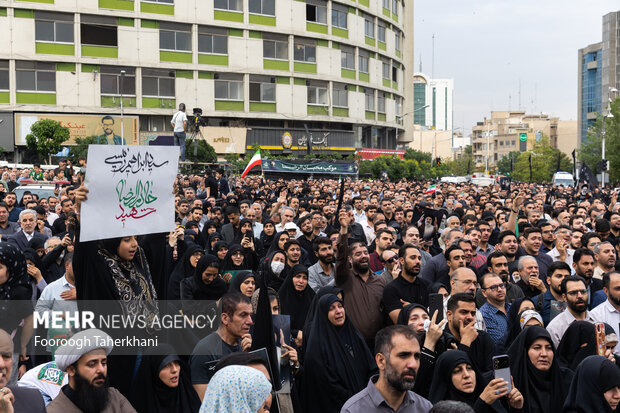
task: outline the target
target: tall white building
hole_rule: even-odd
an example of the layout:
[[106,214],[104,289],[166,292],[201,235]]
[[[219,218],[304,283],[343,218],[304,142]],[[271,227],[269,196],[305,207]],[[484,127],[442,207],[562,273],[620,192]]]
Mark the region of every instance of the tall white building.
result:
[[413,78],[414,88],[414,124],[422,126],[424,128],[440,130],[452,130],[453,126],[453,103],[454,79],[432,79],[428,76],[422,73],[415,73]]

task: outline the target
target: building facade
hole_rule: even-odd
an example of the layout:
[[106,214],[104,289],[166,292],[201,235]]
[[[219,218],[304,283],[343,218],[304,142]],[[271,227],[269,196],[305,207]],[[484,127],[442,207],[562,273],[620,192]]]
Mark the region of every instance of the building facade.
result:
[[415,73],[413,78],[414,88],[414,124],[429,129],[434,129],[443,131],[452,130],[453,126],[453,99],[454,83],[453,79],[433,79],[422,73]]
[[579,68],[578,113],[578,118],[580,138],[580,142],[584,142],[587,137],[587,131],[589,127],[593,125],[597,117],[601,113],[602,97],[601,91],[602,83],[602,43],[596,43],[579,50],[578,54]]
[[[72,137],[105,134],[107,122],[110,136],[120,135],[128,144],[145,144],[161,135],[171,134],[170,121],[179,103],[185,103],[189,117],[195,108],[200,108],[210,127],[246,128],[245,150],[257,145],[268,147],[274,152],[305,150],[310,142],[324,152],[348,153],[361,146],[395,149],[398,137],[407,133],[402,114],[413,107],[413,85],[407,85],[413,74],[413,6],[401,0],[99,0],[2,0],[0,4],[0,34],[5,46],[0,51],[0,118],[12,121],[0,123],[0,145],[9,151],[21,142],[32,121],[50,115],[72,115]],[[88,114],[88,122],[80,120]]]

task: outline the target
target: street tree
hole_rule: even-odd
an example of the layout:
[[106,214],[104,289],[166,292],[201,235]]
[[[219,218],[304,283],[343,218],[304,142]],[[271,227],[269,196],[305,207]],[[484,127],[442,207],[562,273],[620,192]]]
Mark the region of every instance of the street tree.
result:
[[60,151],[62,143],[68,140],[70,136],[69,128],[62,126],[60,122],[50,119],[42,119],[31,125],[31,133],[26,136],[27,149],[36,151],[40,159],[47,159],[49,164],[51,164],[51,155]]

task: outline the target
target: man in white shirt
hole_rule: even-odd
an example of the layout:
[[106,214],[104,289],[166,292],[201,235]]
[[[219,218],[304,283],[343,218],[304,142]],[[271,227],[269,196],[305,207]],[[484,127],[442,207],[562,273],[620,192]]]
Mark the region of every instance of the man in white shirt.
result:
[[[608,296],[608,300],[599,305],[590,312],[591,317],[597,322],[603,322],[612,326],[617,336],[620,336],[620,273],[614,270],[603,275],[604,292]],[[620,349],[616,348],[615,353],[620,355]]]
[[588,310],[588,292],[585,280],[579,276],[569,276],[562,280],[561,289],[563,297],[567,304],[567,309],[552,320],[547,327],[547,329],[556,347],[558,346],[567,328],[576,320],[595,322]]
[[180,146],[180,151],[181,161],[185,161],[185,144],[187,125],[188,120],[185,112],[186,108],[184,103],[179,103],[179,111],[175,113],[171,121],[171,125],[174,129],[174,146]]
[[616,258],[616,252],[613,245],[608,241],[604,241],[594,247],[595,258],[597,265],[595,269],[594,268],[593,278],[598,279],[603,279],[603,274],[611,271],[615,268]]

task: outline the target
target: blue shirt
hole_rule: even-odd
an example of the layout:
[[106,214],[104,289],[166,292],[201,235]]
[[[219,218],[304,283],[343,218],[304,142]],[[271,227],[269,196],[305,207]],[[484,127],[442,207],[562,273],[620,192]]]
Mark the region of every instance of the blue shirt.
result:
[[508,321],[507,318],[507,312],[509,311],[511,304],[506,302],[506,314],[488,302],[481,306],[480,311],[484,319],[488,332],[496,346],[501,343],[503,338],[506,334]]
[[[394,413],[393,408],[389,406],[382,394],[378,391],[374,384],[378,379],[378,374],[369,380],[367,387],[350,398],[343,406],[340,413],[380,413],[384,412]],[[432,408],[432,404],[426,399],[411,391],[407,391],[403,401],[396,413],[427,413]]]

